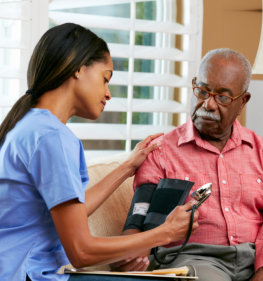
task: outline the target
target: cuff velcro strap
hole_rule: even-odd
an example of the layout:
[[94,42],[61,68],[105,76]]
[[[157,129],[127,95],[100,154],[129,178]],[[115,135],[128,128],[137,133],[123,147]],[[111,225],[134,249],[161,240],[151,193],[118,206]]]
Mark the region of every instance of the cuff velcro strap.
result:
[[175,179],[166,178],[160,180],[154,193],[152,197],[151,203],[146,217],[144,221],[144,226],[143,230],[148,230],[154,228],[158,226],[164,222],[167,216],[175,207],[179,205],[183,205],[194,183],[190,181]]

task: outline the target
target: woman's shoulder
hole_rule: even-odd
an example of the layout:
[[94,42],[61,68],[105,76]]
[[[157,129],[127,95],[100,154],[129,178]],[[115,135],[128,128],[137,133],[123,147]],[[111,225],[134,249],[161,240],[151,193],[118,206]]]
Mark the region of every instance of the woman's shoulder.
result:
[[80,141],[70,130],[66,125],[61,122],[53,115],[49,112],[41,110],[37,110],[33,109],[28,112],[7,135],[0,152],[0,156],[9,153],[19,158],[23,159],[24,162],[28,163],[36,151],[41,150],[46,150],[55,152],[63,147],[67,150],[79,152],[80,146]]
[[24,147],[30,148],[29,150],[33,149],[37,146],[39,142],[56,135],[61,139],[70,143],[78,143],[79,141],[66,125],[59,121],[60,120],[49,111],[41,109],[33,108],[25,115],[7,135],[5,144],[12,143],[21,148]]
[[66,125],[59,120],[56,116],[52,114],[49,110],[36,108],[32,108],[21,121],[21,128],[26,131],[24,132],[26,133],[34,135],[36,137],[44,137],[45,135],[56,134],[62,135],[70,139],[75,139],[76,137],[75,136]]

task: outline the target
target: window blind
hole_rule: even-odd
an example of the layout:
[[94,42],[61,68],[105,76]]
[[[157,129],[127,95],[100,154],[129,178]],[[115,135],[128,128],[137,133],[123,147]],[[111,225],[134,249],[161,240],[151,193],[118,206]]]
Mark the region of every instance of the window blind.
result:
[[[41,1],[19,0],[1,0],[0,3],[0,122],[2,121],[9,110],[19,97],[24,94],[27,88],[26,75],[27,68],[32,49],[42,32],[47,29],[48,17],[48,4],[47,0]],[[46,20],[39,16],[41,13],[46,11]]]
[[27,47],[26,41],[21,35],[22,29],[26,27],[26,21],[29,20],[29,8],[30,4],[29,1],[1,1],[0,4],[0,90],[0,117],[2,120],[6,113],[19,96],[21,89],[25,83],[25,72],[21,67],[23,58],[22,55]]
[[[202,6],[202,1],[196,0],[192,1],[188,0],[182,1],[181,10],[178,10],[177,1],[161,0],[154,1],[124,0],[99,0],[95,1],[89,0],[68,1],[54,0],[49,5],[49,16],[52,24],[60,24],[70,21],[83,25],[95,31],[100,30],[110,31],[110,35],[115,32],[123,32],[128,38],[125,42],[107,41],[113,58],[124,60],[129,66],[125,69],[115,69],[114,74],[110,83],[113,87],[111,101],[107,103],[105,110],[108,114],[116,112],[122,112],[126,114],[125,121],[121,124],[112,121],[108,122],[90,123],[69,123],[68,125],[81,140],[120,140],[125,141],[125,150],[129,152],[132,148],[132,141],[143,139],[146,135],[158,132],[169,132],[174,126],[171,116],[176,113],[186,117],[189,112],[191,89],[191,80],[194,75],[201,56]],[[154,6],[156,11],[154,18],[138,17],[138,11],[144,3],[149,8]],[[137,113],[152,114],[152,120],[146,124],[138,122],[134,124],[133,115]],[[153,44],[136,43],[137,34],[151,34],[154,38]],[[150,72],[135,70],[137,61],[150,61],[153,66]],[[135,95],[135,87],[151,89],[153,95],[146,97]],[[101,8],[120,10],[122,5],[126,16],[107,13]],[[126,95],[116,97],[114,91],[118,87],[125,87]],[[180,88],[181,101],[174,101],[174,88]],[[179,62],[181,63],[181,75],[175,74],[174,65]],[[181,36],[183,41],[181,50],[176,47],[177,36]],[[183,13],[184,23],[177,22],[177,13]],[[111,151],[100,151],[103,155]],[[186,121],[183,117],[180,122]]]
[[[107,104],[105,111],[96,123],[78,118],[72,118],[68,124],[75,134],[81,139],[88,154],[97,156],[131,150],[137,141],[153,133],[170,131],[174,126],[184,122],[189,113],[190,106],[191,88],[191,80],[195,73],[201,57],[202,19],[202,0],[95,0],[40,0],[32,1],[28,0],[14,1],[1,0],[0,5],[0,86],[1,90],[0,109],[2,118],[17,99],[26,89],[26,70],[32,50],[40,36],[51,26],[68,22],[74,22],[82,25],[92,30],[107,42],[114,62],[114,74],[110,83],[111,92],[113,97]],[[11,23],[18,23],[16,29],[12,30]]]

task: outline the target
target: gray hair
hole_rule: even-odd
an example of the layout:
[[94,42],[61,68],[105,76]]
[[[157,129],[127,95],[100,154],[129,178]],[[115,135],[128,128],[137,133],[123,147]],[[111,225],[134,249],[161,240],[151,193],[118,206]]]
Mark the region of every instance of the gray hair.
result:
[[244,91],[248,89],[251,77],[252,69],[251,70],[251,65],[247,58],[242,54],[234,50],[227,48],[221,48],[219,49],[215,49],[208,52],[202,59],[199,67],[198,74],[198,76],[205,66],[208,70],[210,66],[209,62],[212,58],[217,57],[228,59],[232,59],[237,60],[240,62],[243,72],[245,76],[245,80],[244,82],[243,89]]

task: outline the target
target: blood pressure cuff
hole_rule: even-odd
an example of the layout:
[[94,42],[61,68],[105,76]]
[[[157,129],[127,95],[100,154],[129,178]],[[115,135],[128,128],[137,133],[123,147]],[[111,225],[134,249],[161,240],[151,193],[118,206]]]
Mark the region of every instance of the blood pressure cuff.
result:
[[154,228],[164,223],[167,216],[175,207],[179,205],[183,205],[191,189],[194,184],[194,182],[183,180],[166,178],[160,180],[156,189],[153,195],[150,206],[148,212],[144,221],[144,231]]
[[131,204],[129,212],[124,226],[123,230],[132,229],[137,229],[141,231],[143,231],[143,224],[153,196],[155,189],[156,191],[157,184],[156,184],[146,183],[148,184],[143,184],[138,187],[135,191]]
[[176,179],[165,178],[159,181],[158,185],[147,183],[149,184],[143,184],[136,189],[131,205],[123,230],[132,229],[137,229],[141,231],[149,230],[158,226],[164,222],[167,216],[175,207],[179,205],[183,205],[194,183],[189,181]]

